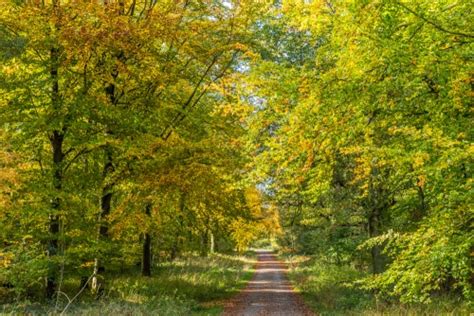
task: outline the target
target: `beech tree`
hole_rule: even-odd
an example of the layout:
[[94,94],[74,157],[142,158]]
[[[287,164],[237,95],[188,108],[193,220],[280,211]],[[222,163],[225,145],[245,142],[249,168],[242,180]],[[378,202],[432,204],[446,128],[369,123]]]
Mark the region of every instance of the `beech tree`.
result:
[[260,238],[276,238],[284,251],[314,255],[331,264],[355,266],[365,277],[352,285],[401,302],[428,303],[435,293],[448,293],[472,302],[472,109],[472,10],[466,1],[337,0],[313,1],[118,0],[114,1],[36,0],[0,0],[0,266],[0,281],[20,297],[32,287],[40,287],[49,299],[59,296],[65,274],[81,281],[81,290],[90,282],[97,297],[108,286],[105,276],[126,273],[125,267],[141,266],[142,276],[152,276],[157,262],[195,253],[206,257],[217,251],[244,251]]
[[[469,283],[469,251],[472,247],[472,240],[469,236],[469,160],[470,142],[469,129],[470,60],[468,52],[472,49],[472,27],[468,26],[471,16],[467,4],[443,2],[355,1],[284,1],[281,7],[279,20],[270,20],[264,27],[281,29],[286,27],[289,31],[278,33],[271,30],[265,39],[273,45],[294,41],[287,58],[300,51],[301,62],[261,53],[266,62],[257,62],[253,67],[252,79],[247,82],[251,96],[260,96],[257,113],[251,118],[254,129],[253,140],[261,170],[259,174],[279,203],[287,233],[285,241],[290,248],[322,255],[335,262],[368,263],[367,267],[375,275],[365,280],[366,287],[389,295],[398,296],[404,302],[427,302],[434,291],[462,291],[467,299],[472,296],[472,287]],[[306,39],[298,45],[294,33]],[[457,227],[456,233],[447,227]]]
[[[80,271],[93,267],[93,285],[98,288],[105,263],[118,246],[109,239],[115,204],[119,206],[127,195],[126,185],[139,178],[135,170],[144,170],[141,164],[149,165],[167,161],[161,158],[166,142],[179,130],[188,147],[206,137],[205,119],[220,99],[214,86],[222,78],[232,72],[239,56],[246,53],[250,34],[248,27],[265,8],[252,3],[230,4],[219,2],[170,1],[150,2],[125,1],[97,3],[58,0],[38,2],[1,1],[0,29],[2,36],[2,131],[15,140],[12,151],[28,164],[24,168],[25,194],[21,197],[26,200],[18,214],[34,223],[35,229],[23,226],[24,231],[47,244],[49,269],[46,290],[49,299],[58,292],[61,272],[65,267]],[[140,205],[135,212],[151,217],[153,206]],[[48,233],[43,225],[49,219]],[[146,240],[152,236],[145,231]],[[7,239],[14,238],[9,232]]]

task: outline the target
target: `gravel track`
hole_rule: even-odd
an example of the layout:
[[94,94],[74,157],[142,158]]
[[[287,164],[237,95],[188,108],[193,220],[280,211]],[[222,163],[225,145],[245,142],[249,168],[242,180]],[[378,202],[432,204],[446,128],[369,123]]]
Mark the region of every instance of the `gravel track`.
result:
[[276,257],[272,252],[266,251],[257,251],[258,259],[254,276],[245,289],[233,299],[226,304],[223,314],[223,316],[232,316],[236,315],[249,316],[265,316],[269,315],[282,316],[306,316],[315,315],[306,306],[303,302],[299,294],[295,293],[286,275],[287,269],[285,265],[280,261]]

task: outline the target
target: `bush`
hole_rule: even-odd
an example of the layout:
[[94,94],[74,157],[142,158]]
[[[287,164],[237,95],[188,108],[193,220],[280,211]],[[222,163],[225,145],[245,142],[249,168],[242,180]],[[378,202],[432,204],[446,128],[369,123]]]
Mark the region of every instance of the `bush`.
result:
[[412,303],[408,304],[400,303],[397,297],[377,297],[374,292],[360,288],[357,281],[367,276],[348,265],[337,265],[329,263],[319,258],[297,256],[286,259],[290,267],[289,276],[296,289],[300,291],[308,305],[320,315],[445,315],[469,315],[469,303],[457,297],[452,297],[444,295],[439,295],[430,303]]
[[0,284],[2,284],[5,291],[15,294],[17,298],[26,294],[28,290],[34,287],[42,287],[44,284],[44,278],[47,274],[48,268],[48,260],[40,243],[35,243],[27,236],[21,241],[13,243],[3,249],[0,253]]
[[368,292],[356,288],[351,284],[364,274],[347,265],[339,266],[315,259],[311,259],[308,257],[293,257],[289,262],[290,267],[289,276],[295,286],[303,295],[310,306],[315,310],[323,314],[339,314],[344,311],[365,309],[373,303],[373,299]]

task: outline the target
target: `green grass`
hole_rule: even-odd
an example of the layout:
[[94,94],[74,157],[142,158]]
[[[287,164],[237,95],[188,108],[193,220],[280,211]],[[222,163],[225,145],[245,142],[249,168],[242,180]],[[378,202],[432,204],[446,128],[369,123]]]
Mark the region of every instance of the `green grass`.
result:
[[[253,275],[254,256],[236,256],[216,254],[206,258],[192,256],[172,262],[159,264],[151,278],[141,277],[137,271],[130,272],[125,275],[108,275],[109,282],[102,298],[96,301],[88,292],[83,293],[80,299],[71,304],[67,311],[67,315],[219,315],[222,311],[223,302],[241,289]],[[3,305],[0,309],[0,313],[13,315],[20,314],[56,314],[65,306],[67,300],[64,295],[57,309],[51,304],[30,302],[25,300]],[[69,297],[73,297],[79,286],[79,280],[70,278],[65,280],[63,288]]]
[[295,287],[302,295],[308,306],[319,315],[471,315],[467,302],[463,302],[456,298],[440,297],[434,298],[430,304],[402,304],[395,301],[390,303],[377,301],[373,294],[351,285],[352,282],[363,276],[363,274],[350,266],[339,266],[308,257],[298,256],[285,258],[289,266],[289,277]]

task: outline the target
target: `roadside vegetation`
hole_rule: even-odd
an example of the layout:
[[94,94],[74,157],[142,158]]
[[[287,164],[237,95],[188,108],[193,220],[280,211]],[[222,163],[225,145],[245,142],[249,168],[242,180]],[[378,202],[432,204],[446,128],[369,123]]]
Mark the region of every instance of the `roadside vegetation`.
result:
[[282,233],[278,241],[283,251],[312,258],[292,273],[292,277],[305,294],[318,313],[406,313],[410,314],[465,313],[474,308],[473,263],[474,236],[473,231],[473,168],[474,138],[472,102],[473,90],[474,12],[468,2],[418,0],[312,1],[283,0],[280,18],[268,19],[259,35],[267,40],[268,53],[251,67],[253,76],[246,83],[247,93],[258,97],[261,103],[252,119],[249,131],[256,149],[256,173],[263,178],[264,188],[279,210]]
[[68,306],[68,302],[77,294],[80,287],[80,279],[66,276],[61,287],[61,294],[58,299],[51,302],[33,302],[27,298],[11,303],[6,303],[7,294],[3,288],[3,300],[0,314],[14,315],[21,314],[43,315],[47,314],[56,315],[63,313],[71,315],[218,315],[222,310],[224,300],[229,298],[240,290],[252,276],[255,257],[252,252],[245,255],[231,255],[215,254],[208,257],[188,256],[169,262],[164,262],[157,265],[155,274],[151,277],[142,277],[138,269],[130,268],[127,273],[107,275],[110,283],[105,291],[98,297],[87,291],[82,292],[80,296]]
[[320,258],[298,255],[283,255],[282,259],[288,264],[289,270],[288,275],[296,291],[301,293],[306,304],[315,312],[320,315],[423,315],[471,315],[472,310],[467,302],[455,295],[439,295],[433,298],[429,304],[412,303],[401,303],[392,297],[378,295],[372,291],[361,289],[358,285],[358,280],[370,275],[370,273],[363,273],[358,269],[347,264],[339,265]]

